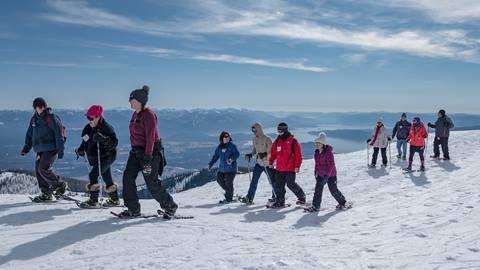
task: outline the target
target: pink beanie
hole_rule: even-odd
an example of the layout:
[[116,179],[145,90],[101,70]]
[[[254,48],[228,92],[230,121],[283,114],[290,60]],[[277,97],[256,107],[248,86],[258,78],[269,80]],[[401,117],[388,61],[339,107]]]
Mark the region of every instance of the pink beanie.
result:
[[86,113],[86,116],[93,117],[103,117],[103,107],[100,105],[92,105],[88,110]]

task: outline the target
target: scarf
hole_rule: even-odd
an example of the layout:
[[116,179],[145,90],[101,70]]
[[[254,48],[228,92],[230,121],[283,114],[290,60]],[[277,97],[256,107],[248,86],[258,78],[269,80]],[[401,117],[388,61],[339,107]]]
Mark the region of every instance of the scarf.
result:
[[373,138],[371,143],[369,144],[372,146],[374,145],[378,138],[378,136],[382,127],[385,125],[381,124],[379,125],[377,125],[377,126],[374,137]]

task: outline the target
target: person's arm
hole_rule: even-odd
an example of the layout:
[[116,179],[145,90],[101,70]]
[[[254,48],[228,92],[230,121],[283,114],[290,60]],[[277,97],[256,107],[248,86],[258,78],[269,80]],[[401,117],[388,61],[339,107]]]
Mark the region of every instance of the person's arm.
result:
[[230,158],[231,160],[235,161],[240,157],[240,153],[239,153],[238,149],[235,144],[232,143],[231,145],[232,149],[232,153],[233,152]]
[[399,122],[398,121],[393,129],[392,136],[392,138],[394,138],[397,132],[398,126],[399,126]]
[[329,151],[326,153],[327,157],[327,168],[330,168],[330,170],[328,174],[328,176],[332,175],[333,171],[335,167],[335,163],[333,151],[334,150],[330,151]]
[[447,117],[446,120],[448,124],[448,128],[450,129],[454,128],[454,124],[451,118]]
[[211,160],[208,165],[210,166],[208,167],[212,167],[218,160],[220,156],[219,153],[219,148],[218,146],[215,150],[214,155],[213,155]]
[[118,145],[118,139],[114,129],[111,125],[106,125],[106,127],[104,133],[106,134],[104,134],[107,138],[105,144],[107,149],[110,150],[110,151],[115,149]]
[[267,157],[266,155],[267,160],[270,158],[272,150],[272,145],[273,143],[270,137],[267,137],[266,145],[266,149]]
[[155,137],[157,126],[157,120],[153,112],[150,112],[145,114],[144,119],[146,140],[145,151],[145,155],[148,156],[152,156],[155,142]]
[[31,150],[32,146],[32,136],[33,130],[32,123],[30,123],[25,136],[25,142],[24,146],[22,150],[22,155],[26,154]]
[[62,130],[61,123],[59,120],[58,116],[57,116],[53,114],[51,116],[52,118],[52,122],[55,134],[56,148],[58,152],[58,158],[61,159],[63,158],[64,150],[64,143],[65,145],[64,139],[62,134]]
[[273,166],[274,163],[277,158],[276,149],[277,145],[277,141],[276,141],[272,144],[271,151],[269,161],[269,165],[272,166]]
[[302,164],[303,159],[302,154],[300,143],[298,140],[294,147],[295,165],[295,169],[297,173]]

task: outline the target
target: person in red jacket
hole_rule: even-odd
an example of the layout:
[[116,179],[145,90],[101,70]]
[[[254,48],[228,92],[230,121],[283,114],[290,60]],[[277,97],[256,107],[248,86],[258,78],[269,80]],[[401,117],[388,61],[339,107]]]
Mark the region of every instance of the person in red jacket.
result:
[[166,162],[164,156],[164,150],[157,129],[157,116],[151,109],[145,106],[148,100],[149,86],[143,86],[143,88],[132,91],[129,99],[131,106],[135,111],[131,119],[129,128],[130,134],[131,149],[123,176],[123,191],[124,205],[129,209],[119,214],[120,218],[133,218],[141,216],[140,207],[137,191],[136,179],[139,172],[142,173],[146,184],[152,196],[160,205],[164,212],[164,218],[169,219],[173,217],[178,207],[171,196],[167,191],[158,178],[162,173]]
[[302,162],[302,154],[300,144],[289,131],[287,123],[280,123],[277,128],[278,132],[278,137],[274,142],[272,146],[270,159],[269,160],[269,167],[272,168],[275,161],[276,161],[275,176],[275,186],[276,200],[272,207],[273,208],[281,208],[285,206],[285,184],[297,197],[297,205],[304,205],[306,201],[306,197],[302,188],[295,182],[296,176],[300,169]]
[[425,140],[428,136],[428,133],[424,125],[421,121],[419,117],[414,117],[413,121],[409,136],[406,141],[410,143],[410,148],[409,163],[408,167],[404,170],[408,171],[412,171],[412,165],[414,156],[416,152],[418,152],[421,160],[421,165],[420,170],[422,171],[426,170],[424,165],[425,161],[424,157],[425,145],[426,145]]

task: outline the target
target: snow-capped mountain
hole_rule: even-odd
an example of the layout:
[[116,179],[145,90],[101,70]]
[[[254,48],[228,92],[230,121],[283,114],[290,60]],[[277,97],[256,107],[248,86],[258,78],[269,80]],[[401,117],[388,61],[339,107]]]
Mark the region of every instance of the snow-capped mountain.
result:
[[[367,150],[337,155],[338,185],[347,199],[354,202],[354,207],[347,211],[335,211],[336,203],[325,188],[322,206],[325,210],[315,214],[306,214],[299,208],[294,207],[278,210],[267,210],[264,205],[271,191],[266,178],[261,177],[255,205],[247,207],[240,204],[217,205],[222,193],[216,182],[173,195],[180,206],[178,214],[194,215],[196,219],[165,221],[158,219],[148,220],[142,219],[126,221],[118,220],[109,214],[110,210],[79,210],[72,203],[62,202],[51,205],[34,205],[23,195],[0,195],[0,269],[259,269],[480,269],[480,190],[479,179],[480,131],[451,132],[451,162],[427,160],[427,172],[406,174],[401,171],[406,162],[393,160],[392,168],[370,170],[366,168]],[[308,200],[312,200],[314,184],[312,160],[305,160],[297,181],[307,193]],[[245,194],[249,184],[249,175],[239,175],[235,181],[236,194]],[[142,212],[154,213],[158,206],[154,200],[142,200]],[[293,194],[287,190],[287,200],[293,202]],[[414,165],[420,164],[417,156]]]

